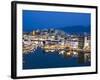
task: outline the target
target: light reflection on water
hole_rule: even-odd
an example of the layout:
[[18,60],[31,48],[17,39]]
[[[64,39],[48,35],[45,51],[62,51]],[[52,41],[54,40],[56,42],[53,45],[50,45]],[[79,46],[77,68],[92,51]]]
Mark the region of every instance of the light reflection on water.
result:
[[[80,58],[78,54],[77,56],[77,53],[73,53],[73,55],[72,56],[68,56],[60,54],[57,52],[44,52],[44,50],[40,48],[36,48],[38,49],[33,52],[31,52],[27,54],[23,54],[23,69],[35,69],[48,68],[52,68],[67,67],[73,67],[86,66],[90,66],[90,61],[89,60],[85,60],[84,55],[80,55],[82,56]],[[83,60],[82,58],[83,56]]]

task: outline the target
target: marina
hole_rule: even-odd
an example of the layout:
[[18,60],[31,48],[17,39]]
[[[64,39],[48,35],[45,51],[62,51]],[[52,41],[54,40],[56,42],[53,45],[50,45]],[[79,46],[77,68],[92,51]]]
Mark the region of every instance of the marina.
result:
[[[23,37],[23,59],[24,63],[23,68],[26,69],[30,68],[30,69],[32,68],[28,67],[31,66],[33,68],[50,68],[55,67],[55,65],[53,66],[54,65],[51,66],[47,64],[51,64],[55,63],[51,60],[53,59],[53,60],[57,59],[56,63],[56,67],[62,67],[66,66],[69,67],[73,66],[71,67],[84,66],[90,66],[91,64],[90,65],[91,59],[91,53],[90,40],[90,36],[88,35],[81,36],[75,35],[69,35],[64,33],[60,33],[60,35],[57,35],[56,29],[54,32],[53,30],[52,28],[52,30],[43,31],[34,31],[30,33],[26,34],[24,32]],[[53,33],[49,33],[52,31],[53,31]],[[58,60],[61,58],[61,61],[60,61]],[[30,65],[28,66],[26,66],[26,65]],[[60,62],[61,62],[61,66],[60,63]],[[59,30],[58,32],[60,32]],[[39,61],[41,62],[38,62]]]
[[68,52],[66,57],[66,54],[62,54],[64,55],[57,53],[59,52],[54,51],[56,52],[52,51],[54,52],[45,52],[42,48],[38,47],[35,51],[31,52],[28,53],[30,54],[23,54],[23,61],[24,61],[23,65],[23,69],[38,69],[42,68],[40,69],[45,68],[52,68],[57,67],[55,68],[64,67],[75,67],[79,66],[77,67],[86,66],[90,66],[91,65],[90,60],[90,59],[89,55],[86,55],[87,54],[86,52],[85,55],[84,55],[81,55],[80,58],[78,54],[84,54],[84,53],[81,52],[80,53],[74,52],[72,56],[69,51],[69,54]]

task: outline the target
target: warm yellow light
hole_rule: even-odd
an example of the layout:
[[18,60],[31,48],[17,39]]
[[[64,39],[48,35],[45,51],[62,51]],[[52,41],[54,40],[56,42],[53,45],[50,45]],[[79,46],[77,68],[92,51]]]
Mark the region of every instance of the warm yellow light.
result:
[[69,52],[67,52],[67,55],[71,55],[71,53]]
[[76,53],[78,52],[73,52],[74,55],[78,54]]
[[35,35],[35,31],[33,31],[32,34]]

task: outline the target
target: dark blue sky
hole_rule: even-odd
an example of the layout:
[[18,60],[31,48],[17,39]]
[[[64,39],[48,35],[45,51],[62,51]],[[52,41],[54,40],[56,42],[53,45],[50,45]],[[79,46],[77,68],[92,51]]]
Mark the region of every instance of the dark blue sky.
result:
[[91,17],[89,13],[78,13],[64,12],[58,12],[44,11],[39,11],[23,10],[23,31],[27,32],[31,31],[35,29],[39,29],[50,28],[65,28],[66,26],[66,29],[70,27],[73,29],[76,28],[77,25],[77,28],[81,28],[79,30],[81,29],[82,31],[82,28],[89,29],[90,25],[90,23]]

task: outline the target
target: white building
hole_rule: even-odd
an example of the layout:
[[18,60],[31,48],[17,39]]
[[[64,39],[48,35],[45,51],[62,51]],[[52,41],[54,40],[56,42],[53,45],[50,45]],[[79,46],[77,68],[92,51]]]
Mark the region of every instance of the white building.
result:
[[84,48],[90,48],[91,42],[90,37],[89,36],[85,36],[84,39]]

